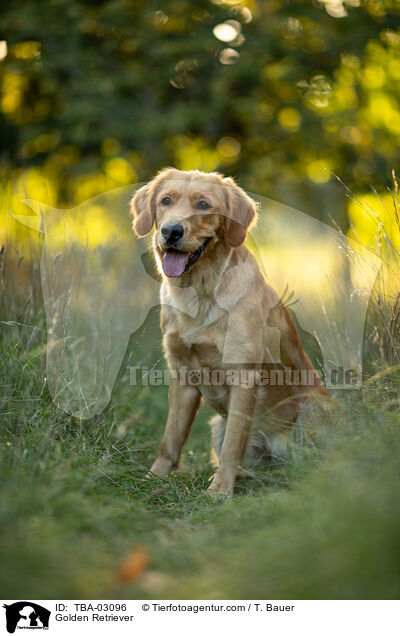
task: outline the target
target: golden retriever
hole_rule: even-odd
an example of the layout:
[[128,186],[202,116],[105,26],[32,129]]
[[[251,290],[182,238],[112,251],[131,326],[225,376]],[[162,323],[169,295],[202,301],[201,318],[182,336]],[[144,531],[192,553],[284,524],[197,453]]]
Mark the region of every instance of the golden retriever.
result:
[[[153,247],[163,281],[161,287],[161,323],[165,353],[170,371],[169,412],[160,451],[150,470],[150,475],[164,476],[177,467],[183,446],[188,436],[202,397],[218,413],[212,420],[212,442],[219,465],[208,491],[214,496],[229,496],[233,491],[236,477],[243,458],[278,454],[286,449],[289,431],[306,405],[327,396],[321,380],[302,346],[292,318],[274,290],[265,281],[252,254],[243,244],[249,229],[256,217],[256,203],[230,178],[217,173],[185,172],[168,167],[134,194],[131,203],[135,233],[141,237],[149,233],[155,224]],[[182,369],[188,372],[183,378]]]

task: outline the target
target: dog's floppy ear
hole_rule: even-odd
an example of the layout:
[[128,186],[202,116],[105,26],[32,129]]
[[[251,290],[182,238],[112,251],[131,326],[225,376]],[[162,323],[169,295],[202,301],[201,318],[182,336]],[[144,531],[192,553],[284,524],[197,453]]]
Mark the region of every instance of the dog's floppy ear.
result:
[[156,196],[160,183],[169,179],[173,179],[179,171],[172,168],[165,168],[158,173],[155,178],[146,185],[138,189],[133,196],[130,203],[130,209],[131,213],[134,217],[133,227],[136,234],[140,237],[144,236],[150,232],[155,221],[156,205]]
[[136,234],[140,237],[144,236],[151,231],[155,219],[154,194],[154,181],[151,182],[137,190],[133,196],[130,203],[130,209],[131,213],[134,217],[133,227]]
[[228,214],[225,220],[225,241],[231,247],[237,247],[241,245],[245,239],[249,228],[256,216],[256,203],[236,184],[232,178],[228,177],[222,180],[226,188]]

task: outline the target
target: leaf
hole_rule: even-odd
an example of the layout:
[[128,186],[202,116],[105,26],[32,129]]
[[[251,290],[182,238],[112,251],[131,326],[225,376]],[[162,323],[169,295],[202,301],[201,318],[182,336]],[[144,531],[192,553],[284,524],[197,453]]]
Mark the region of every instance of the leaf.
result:
[[118,568],[116,573],[117,579],[120,583],[129,583],[138,580],[144,573],[149,566],[150,558],[149,551],[144,547],[134,547],[122,562]]

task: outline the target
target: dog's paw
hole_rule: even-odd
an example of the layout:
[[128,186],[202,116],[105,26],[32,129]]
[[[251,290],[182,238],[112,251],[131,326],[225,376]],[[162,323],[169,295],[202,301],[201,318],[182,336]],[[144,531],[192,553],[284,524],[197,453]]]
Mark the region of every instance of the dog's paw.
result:
[[233,492],[233,490],[224,489],[218,488],[213,488],[210,486],[206,491],[209,496],[215,501],[221,501],[226,500],[232,498]]
[[155,473],[151,471],[149,471],[145,476],[146,479],[153,480],[157,479],[162,476]]
[[149,471],[146,476],[148,478],[163,477],[167,477],[170,473],[173,467],[172,462],[167,459],[162,457],[158,457],[151,467]]
[[213,501],[218,502],[226,501],[232,498],[233,493],[231,491],[230,493],[226,492],[223,493],[208,489],[207,489],[206,493]]
[[212,482],[207,490],[207,494],[211,496],[215,500],[219,500],[226,499],[232,497],[233,493],[234,485],[234,479],[227,479],[225,475],[218,470],[214,477]]

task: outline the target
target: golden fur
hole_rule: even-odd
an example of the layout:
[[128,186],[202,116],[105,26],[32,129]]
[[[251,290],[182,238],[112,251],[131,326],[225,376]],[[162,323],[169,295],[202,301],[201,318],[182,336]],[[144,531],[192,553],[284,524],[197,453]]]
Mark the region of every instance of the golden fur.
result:
[[[274,454],[286,448],[287,434],[304,407],[314,398],[327,396],[320,379],[302,346],[292,318],[273,289],[266,283],[253,256],[243,244],[248,230],[256,217],[256,203],[230,178],[223,178],[219,173],[184,172],[170,168],[158,174],[155,179],[135,193],[131,203],[135,230],[139,237],[149,233],[155,223],[153,247],[163,278],[161,289],[162,314],[161,321],[165,354],[170,370],[207,368],[212,370],[245,369],[260,374],[280,355],[280,368],[311,371],[315,381],[302,385],[287,384],[276,386],[213,385],[208,382],[195,386],[181,383],[172,373],[169,391],[169,414],[159,454],[150,471],[151,475],[167,475],[178,464],[182,448],[188,436],[202,396],[218,415],[212,420],[214,449],[219,461],[219,467],[208,490],[212,495],[226,496],[232,493],[241,458],[269,453]],[[193,254],[209,237],[209,242],[198,260],[186,271],[177,277],[170,277],[163,274],[162,261],[166,248],[161,229],[167,222],[180,224],[185,231],[177,250]],[[211,207],[206,210],[198,210],[199,201],[206,201]],[[276,353],[276,329],[280,331],[280,348]]]

